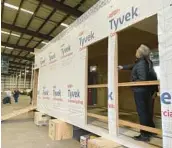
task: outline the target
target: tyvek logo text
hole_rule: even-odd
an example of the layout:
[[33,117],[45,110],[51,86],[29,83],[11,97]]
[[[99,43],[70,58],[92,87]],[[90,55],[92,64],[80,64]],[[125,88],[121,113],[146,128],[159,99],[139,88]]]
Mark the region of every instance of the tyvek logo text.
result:
[[118,17],[119,18],[114,18],[110,20],[109,21],[110,25],[110,29],[113,30],[113,29],[117,30],[119,27],[120,26],[124,24],[124,23],[129,21],[137,17],[138,17],[139,13],[138,15],[138,8],[136,7],[132,7],[130,11],[124,14],[123,15]]

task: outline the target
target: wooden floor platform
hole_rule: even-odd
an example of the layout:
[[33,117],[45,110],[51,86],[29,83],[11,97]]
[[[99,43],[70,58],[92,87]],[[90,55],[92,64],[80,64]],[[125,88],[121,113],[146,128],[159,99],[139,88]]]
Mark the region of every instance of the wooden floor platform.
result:
[[[119,123],[120,125],[119,130],[119,134],[122,135],[127,136],[125,137],[131,138],[134,136],[140,135],[139,134],[139,129],[136,129],[135,126],[140,125],[138,123],[138,118],[136,113],[134,112],[130,112],[120,111],[119,114],[119,119],[120,117]],[[93,108],[92,107],[88,109],[88,119],[87,117],[88,124],[108,130],[108,123],[107,110],[108,109],[99,107]],[[161,148],[162,146],[162,139],[160,125],[159,127],[161,120],[160,118],[157,114],[155,117],[155,122],[158,128],[158,129],[153,128],[150,130],[154,130],[154,132],[159,134],[159,135],[152,137],[150,142],[147,144],[151,147],[157,147]],[[134,125],[133,127],[126,126],[131,123],[131,124]],[[129,121],[131,121],[132,119],[132,122]],[[127,119],[128,121],[126,121]],[[132,123],[133,122],[135,123]]]
[[14,117],[28,112],[36,109],[36,107],[34,106],[28,106],[28,107],[14,111],[11,113],[4,115],[1,117],[1,121],[3,121]]

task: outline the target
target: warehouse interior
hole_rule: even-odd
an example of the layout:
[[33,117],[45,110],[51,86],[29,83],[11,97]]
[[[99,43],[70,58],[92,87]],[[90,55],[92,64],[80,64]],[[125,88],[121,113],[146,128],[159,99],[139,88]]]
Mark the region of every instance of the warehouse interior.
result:
[[[17,89],[20,91],[18,102],[19,103],[15,103],[14,99],[11,100],[11,104],[2,104],[2,116],[27,107],[30,105],[30,98],[29,93],[33,88],[33,82],[34,76],[33,72],[34,62],[34,50],[35,48],[39,50],[44,46],[52,39],[65,29],[79,17],[97,2],[97,0],[28,0],[1,0],[1,102],[2,102],[7,90],[12,92]],[[46,126],[37,127],[33,122],[34,117],[33,112],[29,112],[10,119],[6,120],[2,122],[2,147],[7,148],[17,147],[34,148],[41,147],[48,148],[46,147],[53,148],[58,147],[64,148],[71,147],[75,148],[80,147],[79,142],[74,140],[54,141],[49,138],[47,133],[49,128]]]
[[[71,136],[75,132],[71,130],[71,126],[65,123],[63,126],[69,131],[62,131],[64,135],[58,139],[60,137],[53,137],[54,132],[56,129],[55,124],[62,125],[63,123],[42,113],[40,116],[35,107],[37,100],[31,100],[37,96],[38,78],[39,70],[34,70],[34,63],[35,55],[34,50],[40,50],[51,40],[60,33],[66,29],[78,18],[99,0],[1,0],[1,105],[1,111],[2,147],[7,148],[36,148],[40,147],[45,148],[81,148],[80,142],[78,139]],[[87,124],[104,130],[109,132],[108,119],[108,46],[108,37],[103,39],[92,44],[87,47],[87,84],[87,96],[86,100],[87,116]],[[147,45],[151,50],[151,56],[150,58],[153,62],[155,70],[159,80],[159,63],[158,44],[157,21],[157,15],[154,15],[121,31],[117,32],[118,56],[117,61],[118,65],[131,64],[135,62],[135,53],[137,48],[142,44]],[[118,76],[118,107],[118,118],[119,122],[118,127],[118,132],[119,136],[124,135],[130,139],[134,135],[139,133],[140,129],[131,127],[134,122],[136,126],[140,123],[139,122],[133,95],[130,84],[131,72],[122,70],[119,72],[117,66]],[[154,119],[158,133],[161,128],[161,110],[160,97],[158,94],[155,99],[154,110],[155,115]],[[162,147],[162,134],[156,134],[151,141],[147,144],[151,147]],[[43,117],[46,119],[45,123],[41,123],[41,127],[35,119]],[[10,94],[11,96],[11,100],[5,100],[6,96]],[[125,148],[121,145],[115,145],[115,148]],[[17,100],[15,98],[15,94],[17,91],[19,96]],[[89,134],[85,131],[81,131],[80,134]],[[131,126],[129,126],[124,122],[120,121],[127,121]],[[23,111],[24,114],[18,115],[17,114]],[[23,109],[27,109],[27,113],[24,112]],[[8,113],[12,113],[11,117]]]

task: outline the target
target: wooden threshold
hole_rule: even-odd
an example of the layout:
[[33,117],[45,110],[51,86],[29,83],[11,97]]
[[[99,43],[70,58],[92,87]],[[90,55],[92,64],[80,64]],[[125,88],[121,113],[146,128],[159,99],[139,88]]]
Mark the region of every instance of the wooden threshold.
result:
[[[158,81],[140,81],[138,82],[128,82],[118,83],[119,88],[120,87],[125,86],[127,87],[128,86],[147,86],[156,85],[160,85],[160,82]],[[108,84],[98,84],[94,85],[88,85],[87,88],[104,88],[108,87]]]
[[[136,123],[134,123],[127,121],[123,120],[119,120],[119,126],[125,126],[138,129],[146,131],[160,135],[162,135],[162,130],[160,129],[150,127],[141,125]],[[91,113],[87,113],[87,116],[99,119],[99,120],[104,122],[108,122],[108,117],[106,116],[104,116],[96,114]]]
[[92,113],[87,113],[87,116],[99,119],[99,120],[104,122],[108,122],[108,117],[106,116],[104,116]]
[[25,113],[27,113],[28,112],[36,109],[36,106],[29,106],[27,107],[22,109],[16,110],[11,113],[4,115],[1,117],[1,121],[9,119],[22,114]]
[[95,85],[88,85],[87,88],[104,88],[108,87],[108,84],[99,84]]
[[160,84],[159,81],[140,81],[138,82],[130,82],[118,83],[119,88],[120,87],[125,86],[142,86],[155,85],[159,85]]
[[128,127],[140,129],[146,131],[160,135],[162,134],[162,130],[160,129],[150,127],[141,125],[136,123],[134,123],[127,121],[123,120],[119,120],[119,125],[122,126],[127,126]]

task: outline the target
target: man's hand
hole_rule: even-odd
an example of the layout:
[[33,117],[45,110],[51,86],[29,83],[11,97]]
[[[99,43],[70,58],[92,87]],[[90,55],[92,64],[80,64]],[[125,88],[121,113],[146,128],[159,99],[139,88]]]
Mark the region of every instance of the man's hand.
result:
[[118,70],[122,70],[123,68],[123,66],[119,65],[118,68]]

